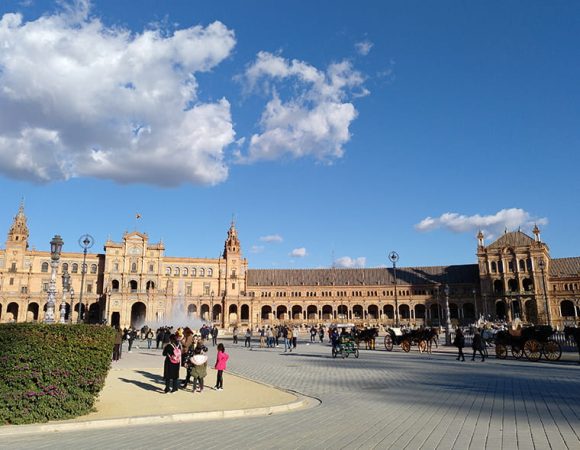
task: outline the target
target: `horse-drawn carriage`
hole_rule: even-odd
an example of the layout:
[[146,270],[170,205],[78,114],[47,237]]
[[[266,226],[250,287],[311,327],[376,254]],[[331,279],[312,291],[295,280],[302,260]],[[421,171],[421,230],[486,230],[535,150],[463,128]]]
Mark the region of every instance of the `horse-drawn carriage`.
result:
[[410,330],[404,332],[399,328],[388,328],[387,333],[384,339],[384,344],[387,351],[392,351],[395,344],[396,345],[400,345],[402,350],[406,352],[410,351],[413,344],[416,344],[421,353],[430,349],[433,343],[437,344],[437,333],[435,329],[429,328],[425,328]]
[[500,359],[506,359],[509,349],[514,358],[519,359],[524,356],[531,361],[538,361],[543,354],[545,358],[551,361],[556,361],[560,359],[562,352],[560,344],[550,338],[554,332],[553,328],[548,325],[538,325],[514,330],[501,330],[496,333],[495,338],[496,357]]
[[335,358],[338,356],[345,358],[352,354],[357,358],[359,357],[359,350],[354,338],[348,335],[341,335],[338,340],[337,345],[333,346],[332,351],[332,357]]

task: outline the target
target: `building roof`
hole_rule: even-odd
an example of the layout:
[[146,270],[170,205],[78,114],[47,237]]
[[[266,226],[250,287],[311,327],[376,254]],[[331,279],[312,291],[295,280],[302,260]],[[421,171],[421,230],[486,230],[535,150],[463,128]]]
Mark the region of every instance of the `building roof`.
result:
[[[249,269],[247,273],[247,283],[249,287],[264,286],[362,286],[392,285],[394,280],[392,268],[345,269],[339,268],[329,269]],[[397,284],[408,285],[444,284],[449,283],[479,283],[478,265],[471,265],[438,266],[424,267],[396,268]]]
[[568,257],[566,258],[556,258],[550,260],[549,269],[549,275],[555,277],[576,277],[580,276],[580,257]]
[[486,248],[495,248],[516,247],[529,246],[534,244],[535,240],[531,237],[520,231],[515,231],[511,232],[507,232],[500,237]]

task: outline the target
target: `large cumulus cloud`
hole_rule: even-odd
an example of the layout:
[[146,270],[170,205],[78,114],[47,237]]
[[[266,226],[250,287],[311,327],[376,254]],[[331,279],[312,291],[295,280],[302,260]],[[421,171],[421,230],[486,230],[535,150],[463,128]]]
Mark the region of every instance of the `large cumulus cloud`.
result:
[[123,182],[144,182],[162,185],[191,184],[214,184],[227,179],[228,169],[224,162],[224,149],[235,140],[229,102],[225,99],[204,103],[198,99],[195,73],[210,71],[229,56],[236,43],[234,33],[220,22],[168,32],[160,29],[149,29],[137,34],[118,27],[106,27],[98,18],[90,17],[88,2],[79,2],[68,10],[25,22],[20,14],[4,14],[0,20],[0,172],[9,177],[45,182],[73,177],[95,177]]

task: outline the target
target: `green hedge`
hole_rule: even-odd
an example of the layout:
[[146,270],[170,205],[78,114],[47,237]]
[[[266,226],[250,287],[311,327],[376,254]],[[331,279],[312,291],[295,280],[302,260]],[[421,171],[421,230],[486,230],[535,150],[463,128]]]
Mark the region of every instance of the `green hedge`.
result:
[[20,324],[0,324],[0,424],[14,424],[35,423],[73,418],[90,412],[103,385],[111,364],[111,357],[114,341],[114,331],[111,327],[88,325],[33,324],[24,323]]

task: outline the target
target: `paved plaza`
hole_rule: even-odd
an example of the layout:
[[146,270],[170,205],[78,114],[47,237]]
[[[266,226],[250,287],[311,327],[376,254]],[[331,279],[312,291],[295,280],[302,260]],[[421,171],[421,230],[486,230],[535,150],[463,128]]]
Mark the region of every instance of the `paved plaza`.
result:
[[[292,412],[259,417],[202,421],[185,423],[166,423],[38,434],[26,434],[0,437],[0,448],[118,449],[196,448],[311,449],[341,448],[476,449],[580,449],[580,366],[573,355],[567,355],[567,360],[557,363],[489,359],[484,362],[457,362],[452,353],[442,351],[429,356],[411,352],[362,351],[360,359],[331,359],[328,345],[302,343],[293,353],[284,353],[283,349],[245,349],[242,345],[234,346],[226,340],[226,348],[230,355],[229,370],[248,378],[319,399],[320,404]],[[123,364],[130,364],[132,358],[146,358],[144,349],[123,355]],[[228,374],[225,375],[225,390],[219,395],[228,396]],[[135,400],[144,395],[161,395],[144,389]],[[210,347],[210,362],[216,351]],[[215,380],[207,378],[208,386]]]

